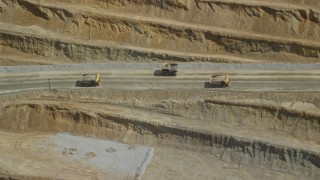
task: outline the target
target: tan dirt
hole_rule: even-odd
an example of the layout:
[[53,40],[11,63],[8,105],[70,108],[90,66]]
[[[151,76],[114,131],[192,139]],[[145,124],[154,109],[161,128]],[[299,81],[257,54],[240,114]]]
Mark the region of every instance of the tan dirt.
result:
[[[97,151],[86,151],[80,161],[85,163],[72,163],[68,158],[76,149],[67,149],[57,157],[51,153],[56,146],[43,144],[37,140],[63,133],[71,133],[76,138],[85,137],[128,144],[128,150],[141,146],[154,147],[154,156],[143,177],[137,175],[135,179],[320,179],[320,119],[319,70],[306,71],[250,71],[198,70],[181,70],[175,78],[153,76],[157,71],[149,70],[122,70],[102,70],[103,84],[96,88],[74,88],[74,82],[78,75],[86,72],[64,72],[2,73],[0,83],[0,179],[57,179],[57,172],[60,179],[108,179],[98,167],[97,163],[89,164],[82,159],[100,159]],[[320,62],[320,0],[0,0],[0,66],[7,66],[123,62],[163,62],[172,61],[180,63],[198,62],[225,63],[290,63],[312,64]],[[207,89],[205,83],[213,73],[231,73],[232,81],[229,89]],[[106,148],[103,153],[115,153],[115,148]],[[115,170],[111,168],[106,170],[114,175]],[[35,88],[47,88],[49,83],[49,90],[39,90]]]
[[[314,179],[318,176],[320,143],[319,138],[319,104],[312,104],[319,99],[318,93],[301,94],[297,93],[284,94],[272,93],[262,96],[258,93],[242,94],[233,93],[237,100],[229,95],[224,97],[222,91],[219,97],[212,98],[216,91],[201,95],[207,98],[211,93],[211,98],[201,99],[196,92],[187,92],[178,96],[170,95],[170,92],[114,91],[64,91],[31,93],[5,96],[2,97],[2,109],[0,116],[2,129],[17,132],[69,132],[74,134],[115,140],[131,144],[141,144],[155,147],[155,159],[150,165],[151,169],[146,171],[146,178],[155,177],[162,179],[184,177],[191,180],[196,176],[203,179],[210,177],[222,178],[230,169],[234,169],[226,177],[248,178],[253,179],[259,177],[265,179],[271,178],[267,175],[271,172],[276,172],[275,177],[284,177],[292,179],[292,175]],[[188,170],[189,166],[185,158],[190,156],[191,160],[195,157],[200,164],[206,164],[208,168],[218,166],[225,168],[213,170],[200,169]],[[218,159],[218,162],[211,164],[205,158]],[[257,166],[261,169],[259,174],[252,172]],[[299,102],[300,98],[308,102]],[[255,95],[261,99],[254,99]],[[166,174],[161,176],[160,172]],[[168,98],[173,100],[164,100]],[[180,163],[185,162],[183,166]],[[171,165],[167,165],[170,161]]]
[[319,61],[319,11],[317,6],[301,6],[293,5],[287,6],[283,3],[268,3],[256,1],[242,1],[238,2],[226,1],[165,1],[162,5],[155,1],[147,3],[136,1],[122,1],[118,3],[112,3],[112,1],[90,1],[90,4],[66,2],[62,1],[35,1],[31,0],[25,1],[20,0],[10,1],[2,0],[1,7],[2,7],[0,32],[1,36],[0,51],[8,56],[21,52],[26,55],[32,55],[37,58],[44,58],[52,64],[59,58],[62,62],[75,63],[105,61],[160,61],[171,60],[188,62],[193,61],[226,62],[236,63],[251,62],[302,62],[311,63]]

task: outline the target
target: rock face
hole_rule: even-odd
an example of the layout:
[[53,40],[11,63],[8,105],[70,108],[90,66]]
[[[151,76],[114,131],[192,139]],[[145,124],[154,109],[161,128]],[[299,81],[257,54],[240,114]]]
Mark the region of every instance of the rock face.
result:
[[56,1],[50,0],[37,1],[33,0],[0,0],[0,51],[7,59],[14,58],[17,63],[17,56],[27,63],[29,58],[40,63],[69,63],[117,61],[165,61],[169,60],[189,62],[194,61],[223,62],[312,62],[320,62],[320,5],[315,1],[306,1],[284,0],[279,1],[253,0],[230,1],[222,0],[209,1],[203,0],[167,0],[163,1],[153,0],[122,0],[118,1],[106,0],[84,0],[72,1],[60,0]]

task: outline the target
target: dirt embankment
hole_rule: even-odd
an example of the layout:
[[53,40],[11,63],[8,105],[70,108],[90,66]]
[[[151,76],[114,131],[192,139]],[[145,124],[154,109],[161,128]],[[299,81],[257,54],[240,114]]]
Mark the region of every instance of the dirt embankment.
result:
[[[227,162],[237,163],[241,161],[241,164],[247,166],[258,166],[265,169],[270,169],[293,174],[302,175],[313,178],[319,175],[318,171],[320,158],[319,153],[301,149],[297,149],[283,146],[261,141],[257,141],[224,135],[193,130],[175,126],[144,122],[138,119],[130,118],[126,118],[125,116],[111,115],[107,113],[93,113],[74,109],[68,105],[62,105],[22,104],[18,104],[5,107],[1,113],[1,127],[8,130],[58,132],[71,132],[75,134],[104,138],[120,140],[129,143],[137,143],[158,146],[163,146],[179,148],[187,148],[188,150],[206,153],[210,153],[211,149],[220,149],[220,153],[216,155]],[[12,113],[17,114],[12,118]]]
[[[117,12],[137,14],[144,16],[152,16],[157,17],[195,24],[200,24],[252,32],[266,34],[283,36],[300,37],[309,39],[320,38],[320,30],[318,25],[320,21],[319,17],[320,7],[318,2],[314,1],[265,1],[245,1],[247,0],[236,1],[214,0],[216,1],[197,0],[185,1],[187,0],[153,1],[137,1],[133,0],[109,1],[101,1],[91,0],[89,1],[80,1],[76,3],[82,4],[89,3],[93,6],[98,6],[110,10],[116,9]],[[60,2],[69,3],[70,5],[70,1],[59,0]],[[54,2],[50,0],[46,0],[46,2]]]
[[[269,6],[265,3],[246,2],[204,1],[147,1],[89,1],[86,5],[81,1],[76,5],[72,3],[43,1],[39,4],[35,1],[8,1],[2,0],[0,16],[3,22],[1,30],[1,48],[3,53],[13,54],[17,51],[53,59],[63,59],[67,61],[82,62],[106,60],[160,61],[164,60],[187,61],[234,62],[242,62],[238,57],[274,62],[274,61],[293,62],[319,62],[320,46],[317,40],[320,32],[317,7],[311,10],[308,6],[283,8],[283,4],[276,3]],[[8,23],[17,25],[9,26]],[[226,57],[231,55],[235,58]],[[217,55],[223,56],[218,58]]]
[[311,108],[307,110],[295,109],[291,108],[291,106],[287,107],[283,105],[279,106],[273,102],[260,100],[246,99],[236,101],[232,100],[226,100],[225,96],[223,99],[210,99],[198,101],[184,102],[186,101],[166,101],[154,105],[158,110],[179,116],[197,119],[208,122],[219,124],[226,127],[230,126],[240,128],[250,128],[262,131],[271,131],[275,134],[282,133],[290,136],[313,141],[320,143],[318,139],[320,136],[319,132],[320,126],[320,116],[317,112],[319,109],[312,104],[308,103],[296,102],[292,104],[300,104],[302,108],[309,105]]
[[[318,146],[319,132],[319,120],[318,105],[319,93],[292,93],[288,94],[274,93],[267,94],[251,93],[232,94],[238,97],[236,102],[227,98],[233,93],[205,92],[200,95],[196,92],[126,91],[117,91],[85,90],[81,91],[32,92],[25,94],[1,96],[2,104],[0,114],[0,124],[3,130],[17,131],[71,132],[75,134],[119,140],[129,143],[136,143],[154,146],[162,146],[186,149],[203,153],[220,152],[214,155],[227,162],[240,163],[246,166],[251,166],[314,178],[319,176],[320,158]],[[250,98],[260,97],[262,100],[249,101]],[[206,100],[196,100],[199,96],[206,97]],[[246,132],[251,132],[257,136],[248,136]],[[295,102],[298,100],[304,100],[309,103]],[[166,100],[171,97],[175,100]]]

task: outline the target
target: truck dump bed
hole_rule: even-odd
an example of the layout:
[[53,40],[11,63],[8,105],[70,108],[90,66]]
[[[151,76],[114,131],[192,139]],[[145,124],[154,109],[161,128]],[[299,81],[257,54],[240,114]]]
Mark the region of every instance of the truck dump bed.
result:
[[174,63],[165,63],[164,65],[163,63],[162,69],[164,70],[167,69],[165,70],[175,71],[177,68],[178,64]]
[[228,81],[229,79],[229,75],[213,75],[212,77],[211,75],[210,82],[212,83],[217,82]]
[[84,82],[91,81],[96,81],[97,77],[96,76],[98,75],[92,74],[86,74],[82,76],[82,80],[80,81]]
[[231,84],[230,83],[229,75],[214,75],[210,77],[210,83],[212,87],[216,86],[221,87],[227,87]]

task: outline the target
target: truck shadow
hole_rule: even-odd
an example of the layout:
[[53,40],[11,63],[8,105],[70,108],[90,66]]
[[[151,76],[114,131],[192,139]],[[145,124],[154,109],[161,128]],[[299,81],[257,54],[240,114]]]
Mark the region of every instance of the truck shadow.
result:
[[222,87],[217,85],[213,85],[209,82],[204,82],[204,88],[222,88]]
[[169,76],[167,77],[172,76],[177,76],[176,72],[167,72],[167,73],[162,70],[155,70],[154,72],[154,76]]
[[204,88],[212,88],[212,84],[211,86],[210,82],[204,82]]
[[164,74],[162,70],[155,70],[154,72],[154,76],[164,76]]
[[78,80],[77,80],[75,84],[75,87],[89,87],[91,86],[87,83],[84,83]]

